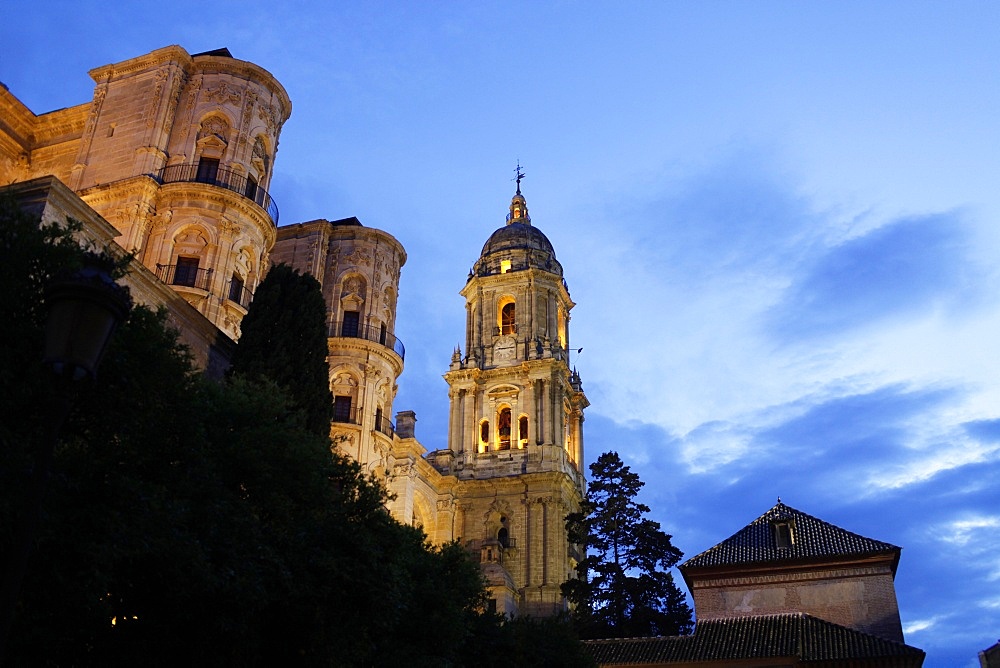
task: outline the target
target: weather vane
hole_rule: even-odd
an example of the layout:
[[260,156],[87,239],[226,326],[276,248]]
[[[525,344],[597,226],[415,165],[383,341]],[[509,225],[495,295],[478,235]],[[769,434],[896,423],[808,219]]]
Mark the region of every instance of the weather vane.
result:
[[520,170],[522,169],[520,165],[518,159],[517,164],[515,171],[516,175],[515,180],[517,184],[516,194],[519,195],[521,194],[520,189],[520,184],[521,180],[526,175]]

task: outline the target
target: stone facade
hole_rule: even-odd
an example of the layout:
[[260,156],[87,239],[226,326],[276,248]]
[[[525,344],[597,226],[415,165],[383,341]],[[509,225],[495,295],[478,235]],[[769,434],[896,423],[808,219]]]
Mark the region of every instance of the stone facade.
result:
[[334,399],[334,423],[332,435],[342,451],[356,459],[368,471],[384,481],[393,470],[390,454],[393,449],[395,429],[391,422],[394,399],[398,389],[397,380],[403,369],[404,348],[394,335],[400,271],[407,257],[402,245],[388,233],[363,226],[355,217],[332,222],[320,220],[279,228],[277,242],[271,254],[274,263],[283,262],[304,273],[310,273],[319,280],[327,307],[330,383]]
[[802,613],[868,634],[903,643],[903,633],[893,584],[901,549],[887,543],[857,535],[790,507],[780,502],[732,537],[688,560],[679,567],[693,596],[698,622],[715,619],[796,613]]
[[271,264],[282,262],[318,278],[327,306],[329,378],[334,399],[333,442],[394,493],[388,509],[400,521],[421,526],[435,544],[458,539],[479,558],[498,612],[544,616],[566,608],[559,589],[580,557],[566,539],[564,516],[579,509],[583,488],[583,411],[587,404],[579,376],[568,367],[569,313],[574,306],[551,244],[531,222],[519,186],[506,224],[492,234],[461,293],[467,305],[466,355],[456,350],[446,375],[451,403],[449,440],[431,453],[415,436],[416,415],[404,410],[391,422],[405,351],[395,334],[397,299],[406,252],[391,234],[364,226],[355,218],[310,221],[278,228],[278,209],[268,192],[281,128],[292,108],[283,87],[262,67],[236,59],[225,49],[191,55],[177,45],[90,71],[96,85],[92,101],[38,116],[0,86],[0,185],[14,183],[22,202],[52,220],[73,217],[85,222],[85,240],[134,253],[133,271],[126,280],[138,302],[166,308],[199,365],[215,377],[223,373],[254,290]]
[[537,228],[531,227],[523,195],[515,194],[507,223],[491,236],[462,291],[467,309],[466,356],[456,349],[446,376],[451,404],[448,447],[430,452],[415,436],[416,415],[403,410],[394,426],[389,420],[406,351],[394,335],[400,269],[407,258],[401,245],[390,234],[362,226],[358,219],[319,220],[280,228],[271,257],[319,278],[327,305],[330,376],[335,405],[332,435],[339,448],[381,480],[395,496],[388,508],[399,521],[421,526],[433,542],[461,541],[480,559],[497,611],[507,614],[547,615],[566,609],[559,585],[574,574],[578,555],[565,537],[564,516],[579,509],[584,483],[581,467],[583,409],[588,405],[579,378],[568,366],[569,312],[573,305],[551,244]]
[[807,567],[768,570],[736,577],[706,577],[692,583],[692,592],[699,620],[755,615],[806,612],[821,619],[878,636],[902,642],[903,638],[890,563],[860,563],[847,565],[842,563],[812,564]]
[[96,68],[89,73],[97,85],[90,103],[36,116],[6,90],[0,91],[0,183],[9,183],[46,175],[56,176],[119,231],[118,244],[130,252],[234,341],[253,290],[263,275],[276,234],[277,209],[266,190],[271,180],[280,129],[292,110],[285,90],[268,72],[251,63],[234,59],[226,49],[192,55],[176,45],[116,64]]

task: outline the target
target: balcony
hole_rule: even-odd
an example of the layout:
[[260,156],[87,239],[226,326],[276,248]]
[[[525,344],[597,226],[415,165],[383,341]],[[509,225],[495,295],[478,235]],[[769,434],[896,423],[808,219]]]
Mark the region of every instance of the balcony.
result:
[[516,542],[514,538],[507,537],[501,538],[488,538],[484,540],[470,540],[466,542],[466,549],[474,556],[478,553],[480,563],[497,563],[503,565],[506,558],[516,552]]
[[212,273],[212,269],[202,269],[183,264],[177,265],[167,265],[157,264],[155,275],[166,284],[194,288],[208,292]]
[[332,416],[331,421],[335,423],[350,424],[360,425],[359,412],[356,407],[345,409],[339,406],[335,403]]
[[236,193],[254,202],[267,212],[273,223],[277,227],[279,216],[278,207],[268,192],[245,174],[237,171],[220,167],[205,169],[203,164],[199,170],[199,164],[190,163],[184,164],[169,165],[163,168],[157,176],[157,180],[162,184],[185,182],[203,183],[223,188]]
[[238,281],[230,280],[227,295],[228,300],[237,304],[247,310],[252,300],[253,294],[250,290],[246,288],[242,281]]
[[375,422],[374,429],[390,438],[394,437],[395,428],[391,421],[377,412],[375,418]]
[[333,323],[330,327],[328,334],[329,337],[359,338],[376,343],[391,349],[403,360],[405,356],[405,348],[401,341],[394,335],[388,332],[384,326],[365,326],[360,324],[355,320],[346,320]]

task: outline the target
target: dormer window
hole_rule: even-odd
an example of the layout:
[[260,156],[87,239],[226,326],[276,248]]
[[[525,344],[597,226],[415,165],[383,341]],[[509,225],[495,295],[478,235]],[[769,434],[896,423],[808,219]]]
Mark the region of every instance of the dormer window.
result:
[[776,546],[779,550],[791,548],[795,544],[794,529],[794,523],[789,520],[779,520],[772,523],[772,529]]

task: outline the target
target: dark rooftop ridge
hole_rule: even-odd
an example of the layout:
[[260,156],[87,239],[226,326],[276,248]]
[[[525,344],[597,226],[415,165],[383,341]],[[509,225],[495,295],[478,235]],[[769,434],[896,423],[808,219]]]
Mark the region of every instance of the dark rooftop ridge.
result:
[[[788,506],[779,500],[777,504],[745,527],[720,543],[689,559],[678,567],[683,571],[706,567],[726,567],[796,561],[814,561],[840,557],[860,557],[881,554],[894,555],[893,572],[898,561],[900,547],[853,533]],[[790,527],[790,540],[783,545],[780,537]],[[786,526],[779,531],[780,524]]]
[[687,636],[612,639],[583,641],[586,649],[597,662],[603,665],[632,665],[710,661],[736,661],[754,659],[797,657],[803,661],[850,662],[850,666],[921,666],[925,652],[914,647],[835,624],[804,613],[784,614],[715,619],[698,622],[694,634]]
[[228,48],[224,47],[216,49],[202,52],[198,53],[192,55],[192,57],[207,56],[214,57],[221,57],[234,58]]

